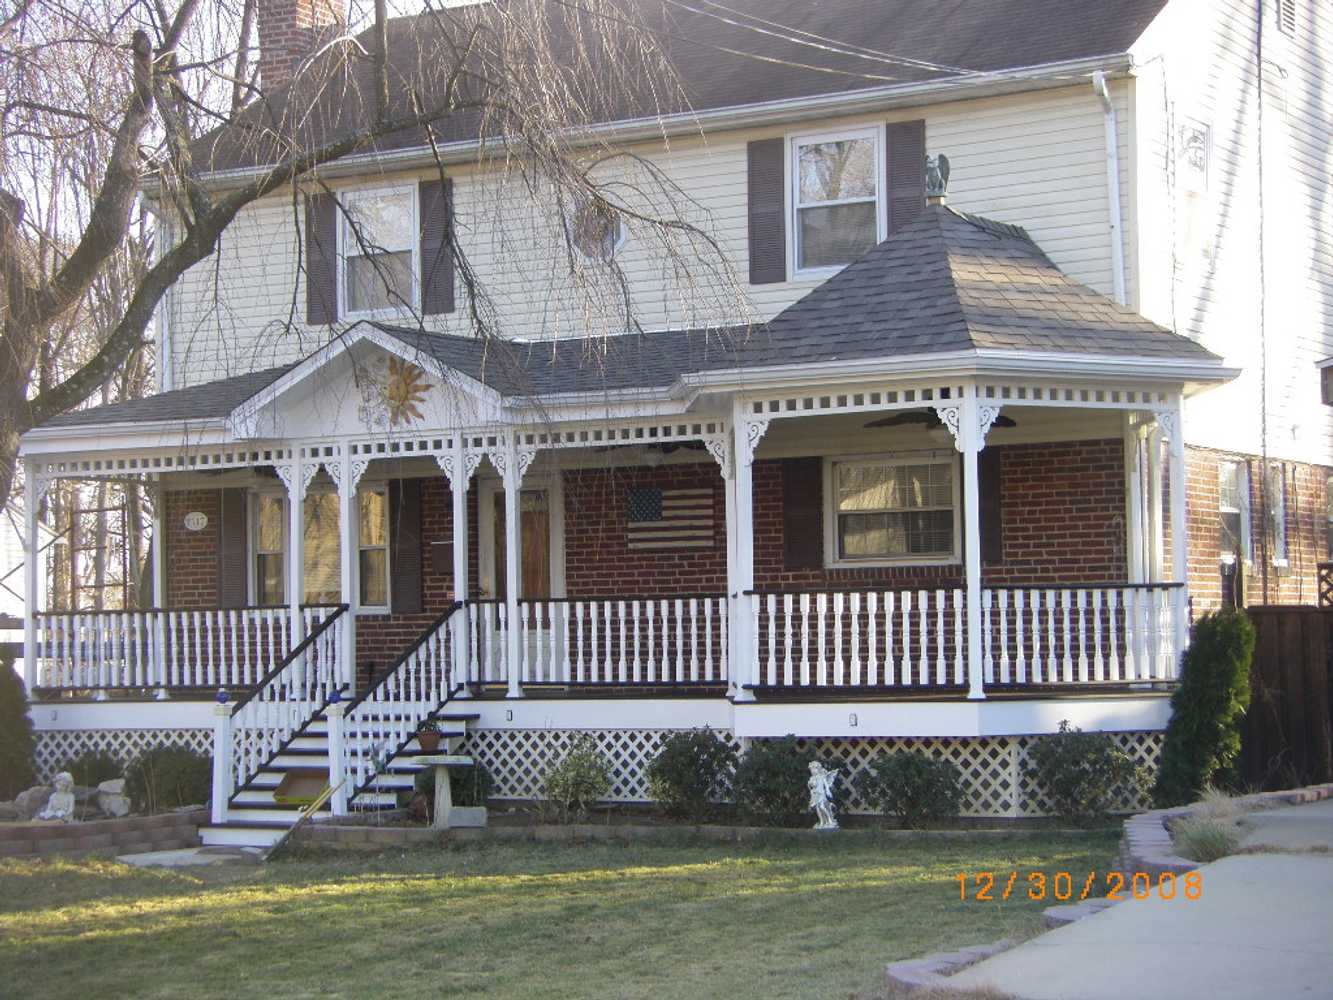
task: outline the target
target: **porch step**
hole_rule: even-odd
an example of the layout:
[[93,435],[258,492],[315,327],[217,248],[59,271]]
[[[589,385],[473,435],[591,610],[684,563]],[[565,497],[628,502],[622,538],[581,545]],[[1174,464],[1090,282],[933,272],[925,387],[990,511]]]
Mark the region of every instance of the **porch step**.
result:
[[199,832],[203,846],[234,846],[267,848],[275,845],[290,828],[292,824],[287,822],[248,821],[246,822],[229,822],[221,825],[209,824],[200,827]]

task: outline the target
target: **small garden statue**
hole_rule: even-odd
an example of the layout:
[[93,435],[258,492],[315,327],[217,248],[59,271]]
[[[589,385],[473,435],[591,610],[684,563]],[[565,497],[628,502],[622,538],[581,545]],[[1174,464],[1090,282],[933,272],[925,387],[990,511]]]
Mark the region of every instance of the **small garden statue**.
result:
[[839,825],[833,811],[833,788],[839,772],[824,768],[818,761],[811,761],[809,765],[810,777],[807,783],[810,793],[809,806],[817,815],[816,830],[839,830]]
[[56,820],[67,822],[73,819],[75,809],[74,780],[70,772],[61,772],[54,776],[54,790],[51,794],[46,805],[35,817],[40,820]]

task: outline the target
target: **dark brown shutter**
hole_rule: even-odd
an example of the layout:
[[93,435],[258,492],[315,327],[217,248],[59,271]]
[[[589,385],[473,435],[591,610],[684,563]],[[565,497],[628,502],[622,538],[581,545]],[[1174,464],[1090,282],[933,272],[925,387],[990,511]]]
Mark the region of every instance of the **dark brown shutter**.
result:
[[219,606],[223,608],[237,608],[246,606],[248,587],[247,582],[248,572],[247,494],[243,488],[220,489],[220,512],[218,528],[218,588]]
[[429,315],[452,312],[455,307],[455,290],[454,259],[449,247],[453,224],[453,181],[424,180],[419,186],[421,292],[422,314]]
[[307,197],[305,205],[305,246],[307,289],[307,324],[312,325],[329,325],[337,320],[337,207],[334,197],[329,194],[316,194]]
[[986,565],[1000,565],[1003,561],[1002,512],[1002,450],[993,447],[983,449],[978,456],[979,519],[982,563]]
[[917,217],[925,209],[925,169],[926,141],[924,120],[888,123],[887,129],[886,182],[888,214],[888,234],[892,234]]
[[782,459],[784,568],[790,570],[822,568],[823,552],[822,501],[822,458]]
[[409,614],[422,612],[421,489],[421,479],[400,479],[389,482],[390,595],[391,613],[396,614]]
[[748,222],[750,282],[756,284],[783,282],[787,279],[786,254],[785,172],[784,168],[785,142],[783,138],[748,142]]

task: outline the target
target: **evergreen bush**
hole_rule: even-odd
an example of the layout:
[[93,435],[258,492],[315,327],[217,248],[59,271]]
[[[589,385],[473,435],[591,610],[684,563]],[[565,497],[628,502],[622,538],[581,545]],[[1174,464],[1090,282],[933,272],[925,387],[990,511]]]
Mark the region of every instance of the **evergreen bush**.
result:
[[657,754],[646,768],[650,794],[668,814],[685,817],[697,822],[707,820],[714,810],[713,794],[729,780],[736,765],[736,753],[729,744],[707,728],[675,733],[664,740]]
[[139,754],[125,770],[125,794],[129,797],[134,812],[151,814],[190,805],[204,804],[210,800],[212,777],[212,758],[184,747],[161,747]]
[[125,769],[123,762],[113,754],[103,751],[86,751],[81,754],[64,762],[57,770],[69,772],[77,786],[95,787],[104,781],[114,780],[123,777]]
[[1042,737],[1029,751],[1024,770],[1044,791],[1062,818],[1084,825],[1095,825],[1104,820],[1116,803],[1131,800],[1141,793],[1147,782],[1147,775],[1108,733],[1085,732],[1064,720],[1060,724],[1058,733]]
[[858,774],[854,783],[858,793],[864,801],[879,813],[897,817],[903,827],[919,828],[927,822],[957,817],[961,811],[963,799],[962,775],[958,767],[949,761],[935,759],[917,751],[890,753],[879,757]]
[[1160,767],[1152,796],[1159,807],[1180,805],[1198,800],[1209,786],[1231,789],[1237,784],[1236,765],[1241,746],[1240,725],[1250,700],[1250,671],[1255,643],[1255,629],[1242,611],[1228,609],[1203,616],[1195,626],[1192,642],[1182,659],[1180,684],[1171,700],[1172,714],[1165,736]]
[[12,656],[0,657],[0,800],[12,800],[21,792],[36,784],[34,760],[35,743],[24,682],[14,670]]
[[589,807],[608,793],[611,787],[611,766],[590,737],[582,737],[576,741],[564,758],[549,768],[544,779],[544,794],[546,801],[554,806],[561,822],[570,822],[585,815]]
[[736,805],[747,819],[759,825],[774,826],[803,826],[811,812],[809,808],[809,763],[818,759],[813,749],[800,747],[796,738],[790,735],[779,739],[755,739],[736,765],[734,787]]

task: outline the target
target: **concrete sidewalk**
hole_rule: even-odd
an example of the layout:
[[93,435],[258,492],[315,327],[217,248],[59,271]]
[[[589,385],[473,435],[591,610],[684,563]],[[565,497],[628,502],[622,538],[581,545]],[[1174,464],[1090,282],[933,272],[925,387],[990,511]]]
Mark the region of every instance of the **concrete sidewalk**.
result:
[[[950,988],[989,986],[1025,1000],[1119,1000],[1126,997],[1161,1000],[1191,997],[1244,998],[1333,997],[1333,853],[1238,855],[1201,867],[1202,897],[1187,901],[1179,879],[1175,899],[1127,900],[1091,917],[1047,933],[967,969],[947,981]],[[1253,814],[1246,818],[1247,840],[1280,848],[1333,846],[1333,802],[1325,802]]]

